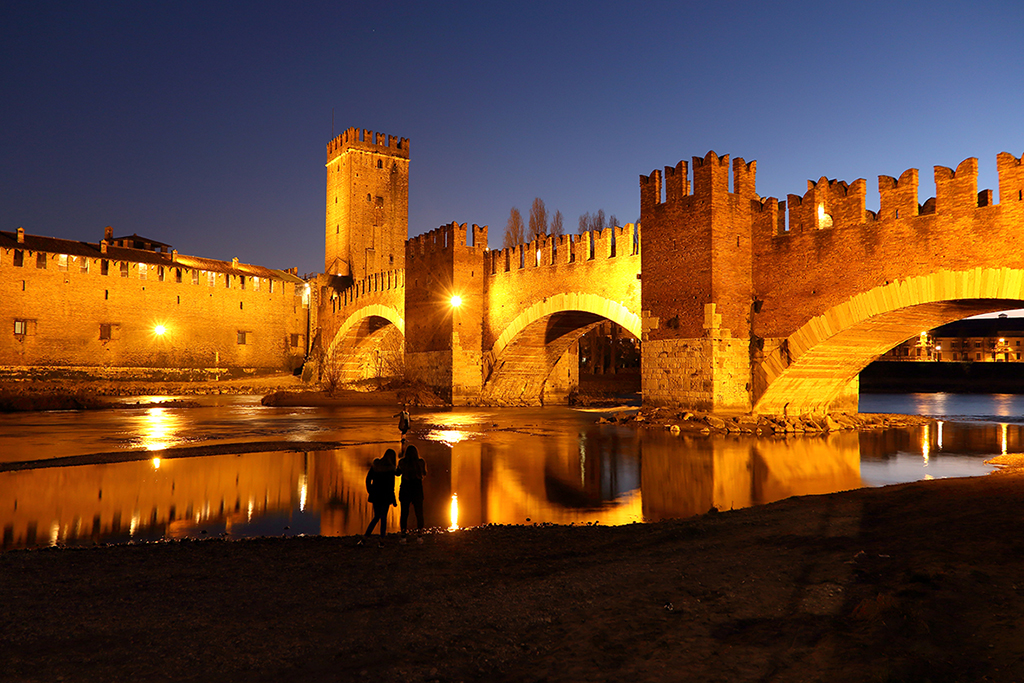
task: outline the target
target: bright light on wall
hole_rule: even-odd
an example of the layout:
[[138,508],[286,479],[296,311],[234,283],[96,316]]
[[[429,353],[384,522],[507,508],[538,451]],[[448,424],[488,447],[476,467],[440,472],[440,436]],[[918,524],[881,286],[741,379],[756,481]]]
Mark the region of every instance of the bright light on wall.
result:
[[159,324],[154,327],[154,333],[158,336],[163,336],[166,332],[166,328],[163,324]]
[[457,308],[461,306],[462,302],[462,297],[456,294],[452,296],[450,300],[450,304],[453,308]]

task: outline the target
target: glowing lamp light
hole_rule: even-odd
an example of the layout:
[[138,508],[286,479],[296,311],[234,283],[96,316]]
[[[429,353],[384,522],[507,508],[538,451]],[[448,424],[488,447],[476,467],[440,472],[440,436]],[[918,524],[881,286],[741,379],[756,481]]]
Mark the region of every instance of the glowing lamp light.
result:
[[163,336],[166,332],[166,328],[163,324],[159,324],[154,327],[154,333],[158,336]]
[[161,464],[161,458],[157,457],[153,457],[151,461],[154,468],[155,469],[159,469]]
[[459,530],[458,519],[458,503],[457,494],[453,494],[452,497],[450,510],[451,522],[451,526],[447,529],[451,531]]
[[450,302],[451,307],[456,308],[460,307],[462,303],[462,297],[456,294],[451,297]]

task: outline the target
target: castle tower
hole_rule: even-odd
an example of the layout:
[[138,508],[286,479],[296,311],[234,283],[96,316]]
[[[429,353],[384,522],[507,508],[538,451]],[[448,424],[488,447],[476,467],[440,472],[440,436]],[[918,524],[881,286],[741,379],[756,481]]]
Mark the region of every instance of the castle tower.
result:
[[408,236],[408,179],[409,139],[349,127],[327,145],[327,164],[325,227],[325,273],[350,277],[359,280],[373,273],[404,268],[406,240]]

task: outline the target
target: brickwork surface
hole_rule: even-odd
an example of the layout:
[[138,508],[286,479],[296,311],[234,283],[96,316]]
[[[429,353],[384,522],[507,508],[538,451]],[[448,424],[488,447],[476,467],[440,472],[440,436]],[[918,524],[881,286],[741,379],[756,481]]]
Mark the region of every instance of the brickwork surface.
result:
[[12,233],[0,233],[0,318],[4,327],[0,339],[0,366],[59,368],[106,367],[183,369],[194,368],[252,368],[288,371],[301,365],[306,350],[307,310],[303,303],[304,283],[292,274],[249,265],[131,248],[116,247]]

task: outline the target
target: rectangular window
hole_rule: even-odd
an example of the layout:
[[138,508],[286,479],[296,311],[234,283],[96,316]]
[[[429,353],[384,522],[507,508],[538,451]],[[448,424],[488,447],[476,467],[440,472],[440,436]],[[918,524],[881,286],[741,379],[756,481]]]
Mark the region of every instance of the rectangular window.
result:
[[82,274],[89,274],[89,259],[86,257],[79,257],[80,265],[80,269]]
[[192,275],[192,283],[198,286],[200,278],[200,274],[199,270],[194,269],[191,271]]
[[299,341],[300,335],[296,334],[290,334],[290,345],[294,348],[299,346]]
[[109,274],[109,261],[104,258],[101,262],[101,275],[106,276]]
[[165,281],[165,269],[163,266],[159,266],[158,269],[158,281],[162,282]]
[[207,271],[206,274],[207,274],[208,286],[214,287],[216,283],[216,273],[211,271]]
[[182,269],[180,268],[176,268],[175,279],[176,283],[182,283]]
[[237,331],[237,344],[241,345],[245,345],[246,341],[247,333],[244,331]]
[[224,279],[226,288],[231,288],[231,275],[229,274],[225,274]]
[[57,255],[58,269],[61,271],[68,271],[68,255],[62,254]]
[[100,334],[99,336],[100,340],[111,340],[111,324],[104,324],[100,323]]
[[14,320],[14,335],[26,335],[28,327],[28,320]]
[[17,267],[22,267],[24,263],[24,252],[21,250],[14,250],[13,257],[13,265]]
[[[255,291],[259,291],[260,289],[260,279],[257,277],[253,277],[252,280],[253,286],[253,290]],[[1019,346],[1019,341],[1018,344]]]
[[47,269],[47,255],[42,252],[37,252],[36,265],[37,269]]
[[142,263],[138,263],[138,276],[140,280],[146,280],[148,277],[148,264]]
[[239,276],[239,285],[241,290],[245,290],[246,288],[246,283],[245,276]]
[[120,274],[123,279],[129,277],[129,263],[126,261],[122,261],[120,264]]
[[268,281],[269,285],[269,292],[272,293],[274,292],[274,281],[275,280],[271,279]]

